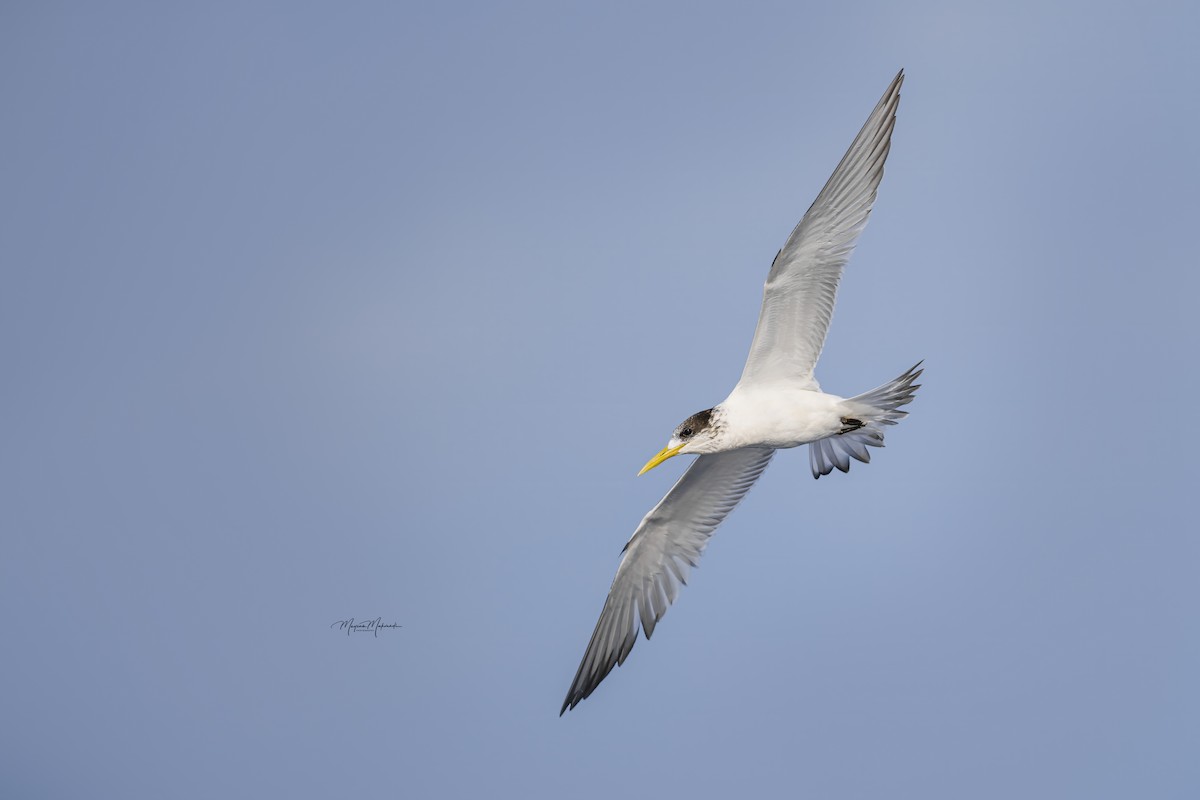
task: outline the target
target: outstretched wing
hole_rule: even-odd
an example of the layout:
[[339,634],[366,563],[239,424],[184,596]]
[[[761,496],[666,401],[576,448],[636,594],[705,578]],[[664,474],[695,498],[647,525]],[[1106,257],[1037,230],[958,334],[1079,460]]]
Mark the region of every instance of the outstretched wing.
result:
[[765,287],[761,313],[740,383],[806,380],[816,387],[812,377],[830,322],[842,271],[869,216],[884,169],[904,75],[902,70],[894,79],[820,193],[774,260]]
[[645,516],[626,546],[608,597],[559,715],[589,696],[614,667],[623,663],[637,640],[639,622],[648,640],[685,581],[690,567],[695,567],[712,533],[738,503],[767,466],[775,450],[753,447],[699,456],[659,504]]

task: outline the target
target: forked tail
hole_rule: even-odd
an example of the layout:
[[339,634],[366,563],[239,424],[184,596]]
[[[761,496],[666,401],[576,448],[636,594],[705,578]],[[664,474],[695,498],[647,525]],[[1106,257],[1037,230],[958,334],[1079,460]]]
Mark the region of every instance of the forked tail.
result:
[[865,393],[842,401],[845,412],[843,419],[844,427],[842,432],[809,444],[811,465],[814,478],[828,474],[835,468],[848,473],[851,458],[867,463],[871,460],[867,447],[884,447],[883,425],[893,425],[908,414],[901,407],[911,402],[920,385],[913,382],[922,374],[921,361],[905,373],[891,382]]

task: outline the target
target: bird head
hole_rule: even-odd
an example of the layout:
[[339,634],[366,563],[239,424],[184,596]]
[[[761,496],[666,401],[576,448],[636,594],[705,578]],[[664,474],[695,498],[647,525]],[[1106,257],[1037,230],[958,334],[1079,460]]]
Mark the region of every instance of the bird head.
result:
[[715,444],[716,426],[714,422],[714,409],[708,409],[692,415],[676,427],[666,447],[648,461],[638,474],[642,475],[668,459],[680,454],[696,454],[716,451]]

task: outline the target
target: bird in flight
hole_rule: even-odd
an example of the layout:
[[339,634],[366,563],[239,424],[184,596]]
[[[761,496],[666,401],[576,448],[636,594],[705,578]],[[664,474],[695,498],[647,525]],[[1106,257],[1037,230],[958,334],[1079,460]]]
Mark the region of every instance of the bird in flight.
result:
[[883,430],[908,414],[900,408],[910,402],[919,386],[920,363],[891,382],[850,399],[822,392],[813,374],[830,322],[841,273],[869,216],[884,169],[904,75],[902,70],[889,86],[820,193],[775,258],[766,281],[759,319],[742,376],[728,397],[713,408],[693,414],[675,428],[666,446],[643,467],[639,476],[677,454],[699,455],[665,497],[645,516],[625,546],[612,586],[584,655],[564,701],[560,715],[589,696],[614,667],[623,664],[637,640],[639,625],[648,640],[714,532],[766,468],[776,450],[808,444],[814,479],[837,469],[847,473],[851,460],[870,461],[869,447],[883,447]]

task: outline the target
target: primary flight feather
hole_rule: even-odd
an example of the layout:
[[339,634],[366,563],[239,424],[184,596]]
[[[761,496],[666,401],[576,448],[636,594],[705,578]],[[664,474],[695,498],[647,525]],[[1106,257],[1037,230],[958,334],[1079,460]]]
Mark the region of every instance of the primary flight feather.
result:
[[884,169],[904,75],[902,70],[894,79],[820,193],[775,258],[766,281],[761,312],[742,377],[728,397],[716,407],[694,414],[676,427],[667,445],[644,466],[640,475],[677,454],[699,455],[659,504],[645,516],[626,545],[612,587],[559,715],[589,696],[614,667],[624,663],[641,629],[649,639],[715,530],[764,471],[776,450],[808,444],[813,477],[849,469],[850,459],[869,462],[868,446],[883,447],[883,426],[894,424],[908,413],[899,409],[913,400],[920,363],[886,385],[849,399],[821,392],[813,373],[825,340],[842,271],[869,216]]

